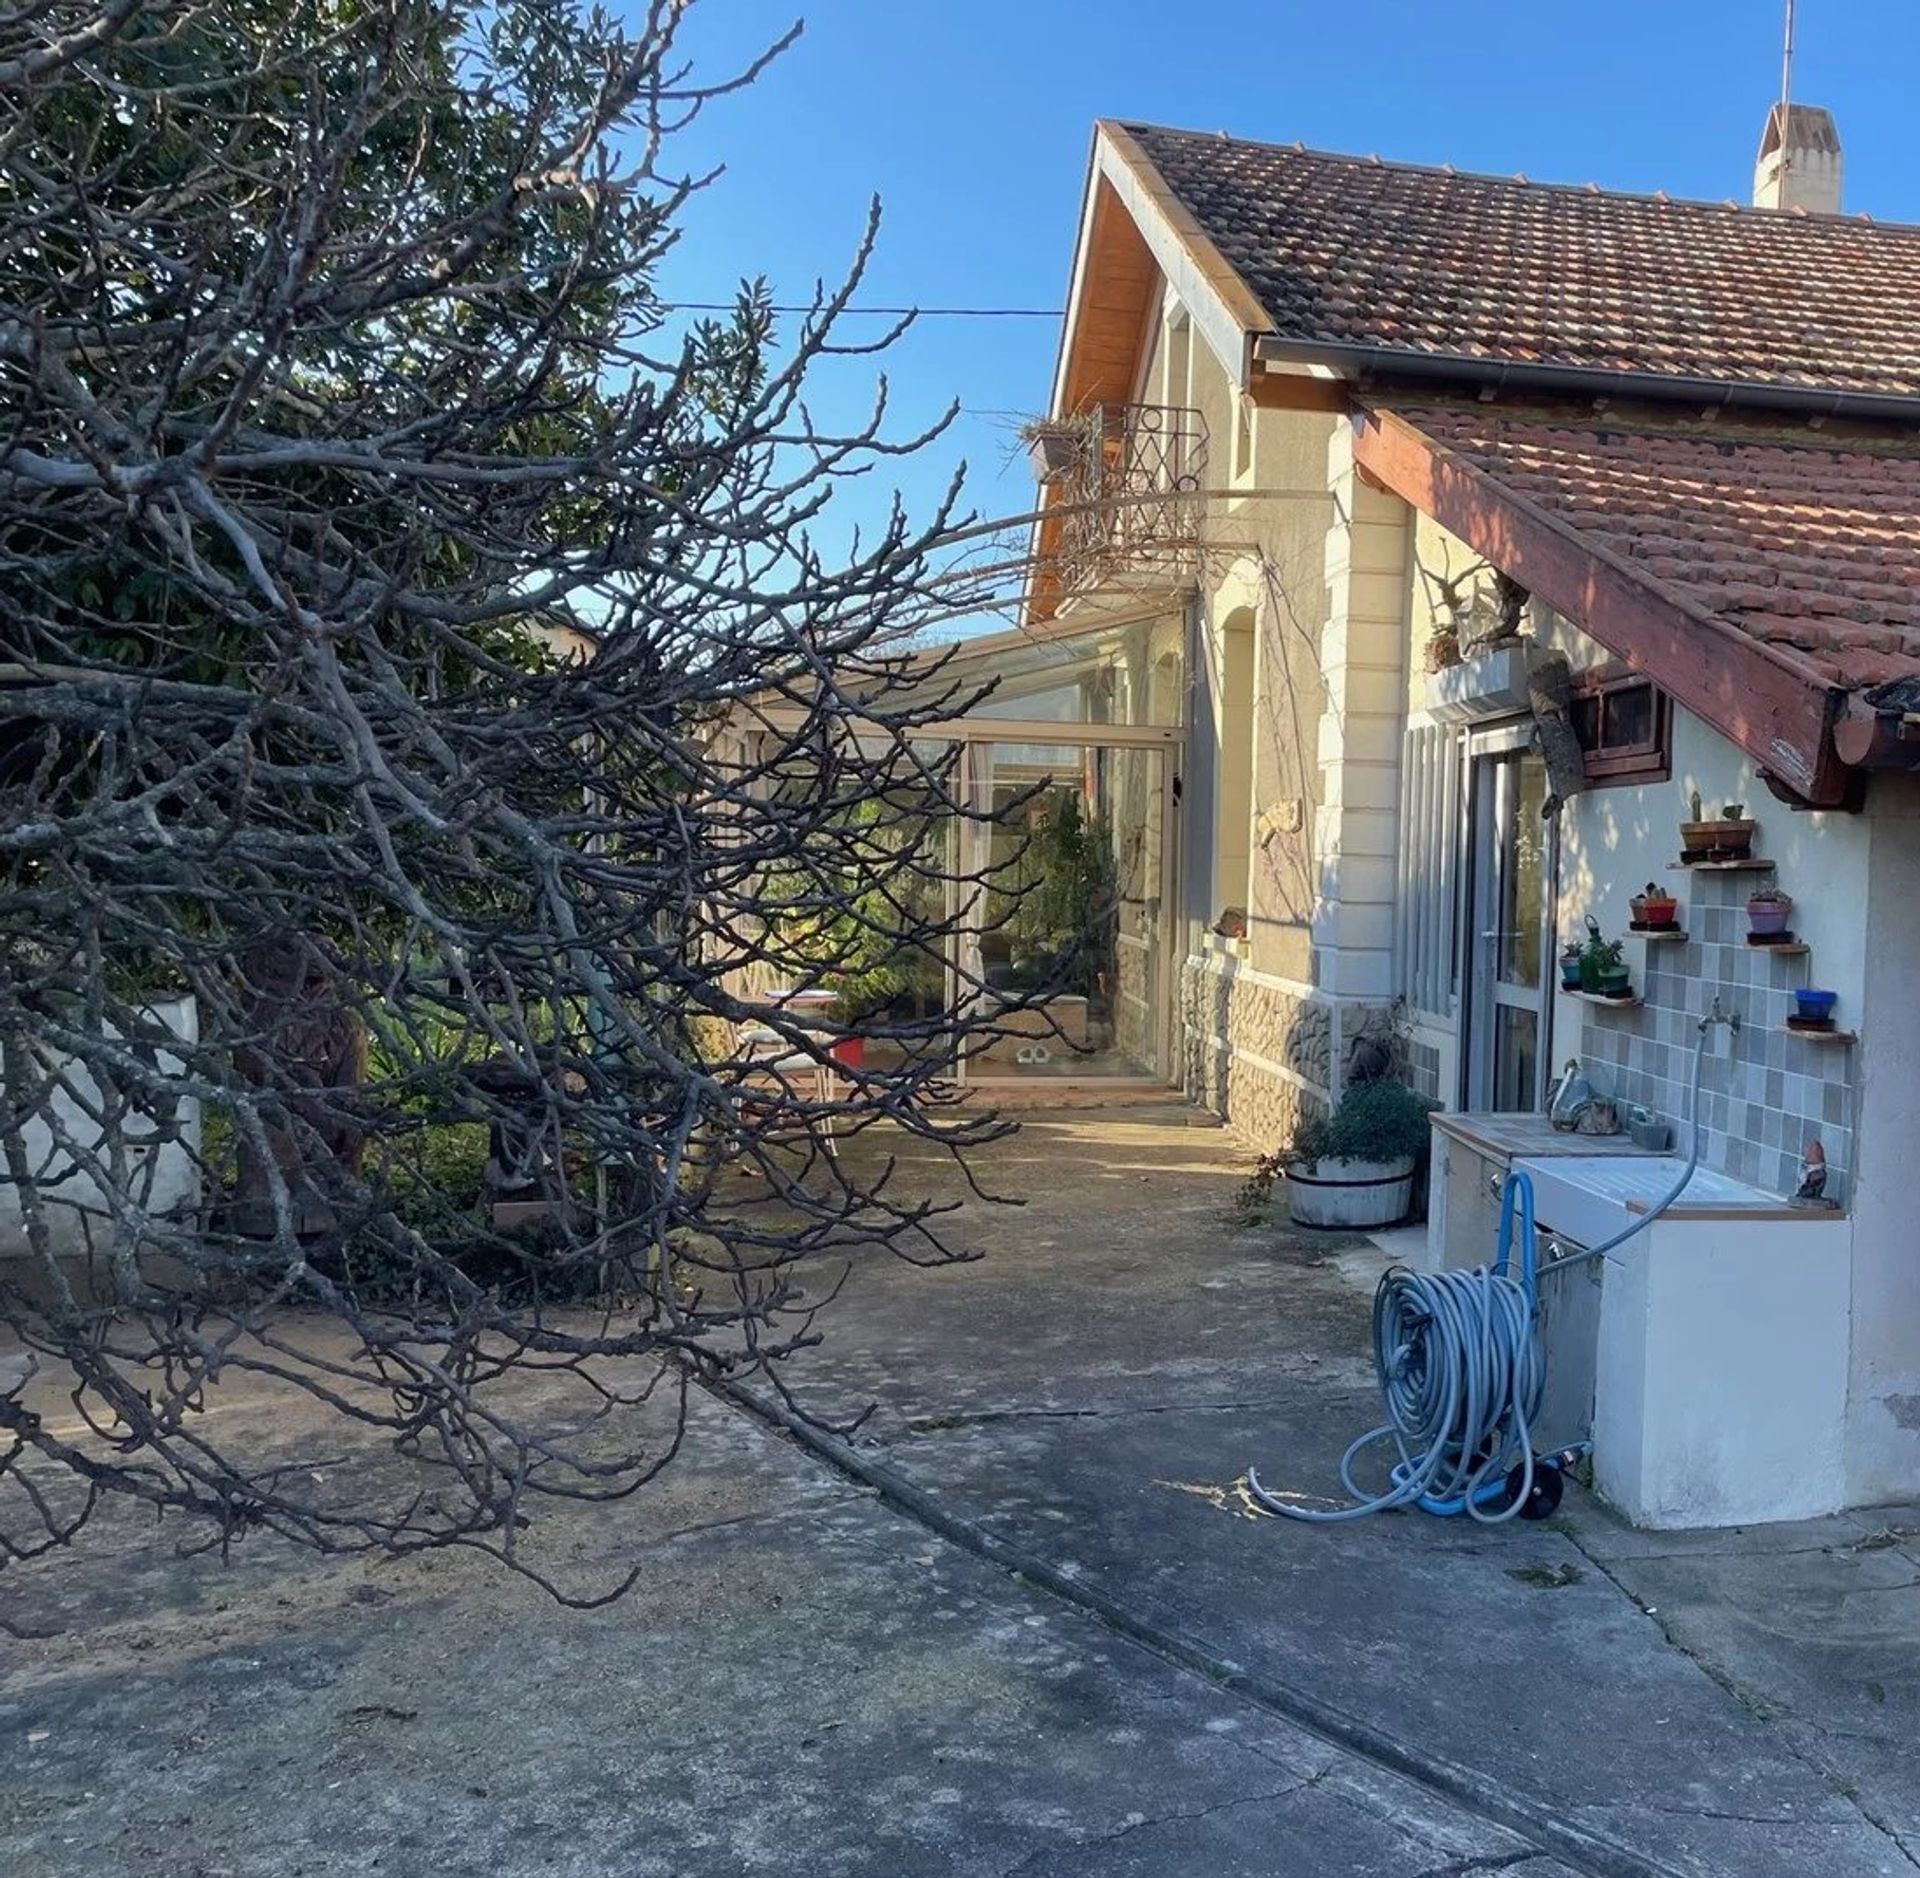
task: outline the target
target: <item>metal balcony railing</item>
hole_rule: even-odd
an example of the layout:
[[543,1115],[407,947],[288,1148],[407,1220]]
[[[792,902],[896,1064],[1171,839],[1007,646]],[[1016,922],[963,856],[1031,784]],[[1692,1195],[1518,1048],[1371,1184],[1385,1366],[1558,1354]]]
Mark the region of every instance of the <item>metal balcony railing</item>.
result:
[[1054,544],[1055,569],[1063,590],[1118,576],[1176,577],[1192,567],[1200,541],[1207,456],[1207,431],[1203,415],[1196,409],[1142,404],[1102,404],[1070,418],[1046,420],[1028,432],[1033,462],[1059,524]]

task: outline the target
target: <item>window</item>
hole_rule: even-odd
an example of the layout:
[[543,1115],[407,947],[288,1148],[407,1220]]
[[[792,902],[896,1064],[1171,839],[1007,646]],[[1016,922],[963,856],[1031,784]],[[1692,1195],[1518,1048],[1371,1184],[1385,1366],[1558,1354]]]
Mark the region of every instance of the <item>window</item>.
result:
[[1624,666],[1613,665],[1577,676],[1570,701],[1570,720],[1585,757],[1585,772],[1590,787],[1667,780],[1671,774],[1671,701],[1650,679]]
[[1242,608],[1229,615],[1220,628],[1219,754],[1214,855],[1214,914],[1236,909],[1250,917],[1251,829],[1254,801],[1254,780],[1256,647],[1255,618],[1251,609]]
[[1403,734],[1398,871],[1397,991],[1414,1010],[1450,1022],[1457,1000],[1457,950],[1456,887],[1464,733],[1454,725],[1413,725]]

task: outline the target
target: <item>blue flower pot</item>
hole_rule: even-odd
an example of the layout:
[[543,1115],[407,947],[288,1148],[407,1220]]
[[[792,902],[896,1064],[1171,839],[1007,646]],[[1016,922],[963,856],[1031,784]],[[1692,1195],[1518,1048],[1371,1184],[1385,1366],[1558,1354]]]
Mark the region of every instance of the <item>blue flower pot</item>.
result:
[[1805,1020],[1819,1022],[1830,1019],[1837,1003],[1838,994],[1832,990],[1807,988],[1794,991],[1796,1015]]

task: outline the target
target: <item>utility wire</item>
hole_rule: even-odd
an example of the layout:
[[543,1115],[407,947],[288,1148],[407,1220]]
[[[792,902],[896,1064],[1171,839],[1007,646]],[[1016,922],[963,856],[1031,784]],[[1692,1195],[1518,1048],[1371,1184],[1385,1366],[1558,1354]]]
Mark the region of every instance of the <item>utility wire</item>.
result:
[[[1017,307],[903,306],[861,305],[842,308],[841,314],[891,317],[994,318],[1032,318],[1055,319],[1063,317],[1062,310]],[[657,301],[650,304],[659,311],[731,312],[737,310],[738,302]],[[820,306],[786,304],[771,306],[765,310],[778,314],[809,314],[823,310]]]

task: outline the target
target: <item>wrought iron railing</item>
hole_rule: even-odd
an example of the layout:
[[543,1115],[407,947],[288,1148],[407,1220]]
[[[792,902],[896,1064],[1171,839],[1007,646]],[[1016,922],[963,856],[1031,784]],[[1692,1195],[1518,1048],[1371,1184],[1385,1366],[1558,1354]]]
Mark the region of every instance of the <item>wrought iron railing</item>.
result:
[[1118,576],[1174,577],[1191,567],[1200,542],[1207,457],[1207,429],[1201,412],[1191,408],[1138,404],[1102,404],[1070,418],[1048,420],[1028,432],[1033,460],[1057,523],[1053,544],[1054,570],[1063,590]]

